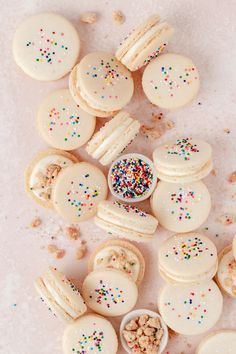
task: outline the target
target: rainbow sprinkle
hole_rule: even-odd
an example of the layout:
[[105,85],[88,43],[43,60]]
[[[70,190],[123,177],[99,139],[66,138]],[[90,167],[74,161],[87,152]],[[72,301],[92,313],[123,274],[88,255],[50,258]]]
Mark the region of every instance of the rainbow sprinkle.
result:
[[157,50],[153,52],[144,60],[143,65],[147,65],[149,63],[154,59],[160,54],[163,52],[168,43],[163,43]]
[[134,157],[125,158],[118,161],[112,166],[111,175],[110,174],[111,185],[114,192],[121,197],[125,199],[132,199],[139,198],[143,196],[148,193],[151,188],[153,184],[153,171],[151,166],[146,162],[140,158]]
[[102,279],[101,281],[100,279],[99,286],[94,290],[95,296],[90,295],[90,299],[92,299],[94,298],[97,303],[100,304],[100,305],[105,303],[108,309],[109,308],[111,307],[111,303],[115,304],[124,303],[125,301],[122,294],[124,292],[117,287],[114,289],[112,289],[109,285],[104,283]]
[[144,212],[138,208],[134,206],[129,205],[120,203],[120,202],[117,201],[112,204],[116,205],[119,208],[127,212],[128,213],[133,213],[137,214],[142,217],[147,217],[147,213]]
[[[177,214],[179,214],[177,216],[179,221],[188,220],[189,220],[192,218],[189,206],[187,205],[191,200],[195,199],[195,192],[193,191],[185,191],[181,186],[178,191],[175,193],[170,194],[171,200],[174,204],[178,204],[179,206]],[[175,216],[176,212],[175,210],[171,210],[171,214]]]
[[100,352],[102,352],[102,342],[104,338],[104,332],[95,330],[92,334],[93,335],[88,335],[82,334],[82,339],[81,337],[78,341],[78,347],[76,348],[72,348],[72,353],[81,354],[86,354],[95,350],[95,349],[99,351]]
[[189,161],[191,156],[192,156],[196,153],[199,153],[199,149],[198,149],[196,144],[192,144],[191,142],[192,138],[184,138],[180,139],[177,139],[175,143],[176,144],[170,145],[172,146],[166,145],[167,153],[169,155],[176,155],[183,158],[185,161]]

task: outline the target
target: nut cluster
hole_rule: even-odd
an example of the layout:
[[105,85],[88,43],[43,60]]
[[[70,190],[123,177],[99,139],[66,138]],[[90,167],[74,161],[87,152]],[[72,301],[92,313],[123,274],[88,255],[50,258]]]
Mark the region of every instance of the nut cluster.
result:
[[128,322],[125,327],[125,330],[123,330],[123,335],[126,341],[129,348],[131,348],[132,352],[138,354],[143,354],[141,353],[150,354],[157,354],[162,337],[163,337],[164,331],[161,325],[159,318],[155,317],[151,317],[146,314],[139,316]]

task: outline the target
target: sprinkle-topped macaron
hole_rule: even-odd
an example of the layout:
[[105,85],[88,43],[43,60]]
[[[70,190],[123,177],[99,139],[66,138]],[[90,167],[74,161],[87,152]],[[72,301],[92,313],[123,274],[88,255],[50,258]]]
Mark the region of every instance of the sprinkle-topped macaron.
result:
[[106,179],[101,170],[91,164],[84,162],[83,162],[72,165],[69,169],[63,170],[67,173],[61,173],[60,178],[58,178],[53,188],[52,199],[55,210],[65,219],[74,223],[86,220],[94,216],[97,210],[97,206],[100,201],[106,199],[107,193],[107,186]]
[[223,298],[221,293],[215,282],[211,280],[212,281],[203,282],[197,285],[172,285],[166,284],[160,292],[158,301],[159,305],[159,309],[164,321],[170,328],[178,333],[186,335],[196,335],[207,331],[214,326],[221,316],[223,305]]
[[174,53],[162,54],[155,60],[150,63],[146,68],[143,75],[142,82],[144,91],[148,99],[154,104],[162,108],[169,109],[175,109],[183,106],[192,101],[198,92],[200,84],[198,71],[191,59]]
[[74,101],[68,89],[61,89],[52,92],[46,97],[45,97],[40,106],[38,113],[38,126],[40,134],[47,143],[53,147],[64,150],[73,150],[78,148],[87,142],[94,132],[96,122],[96,118],[81,109]]
[[140,154],[132,153],[131,154],[123,155],[113,163],[109,171],[108,180],[109,187],[113,195],[119,199],[124,201],[135,202],[141,201],[147,199],[152,193],[155,188],[157,179],[155,170],[154,169],[152,161],[145,156]]
[[34,79],[45,81],[55,80],[59,79],[68,73],[76,63],[79,54],[80,46],[80,41],[79,36],[75,28],[67,19],[60,15],[55,13],[40,13],[27,18],[18,28],[16,31],[13,42],[13,52],[16,63],[20,66],[23,71]]
[[75,322],[67,327],[64,333],[63,340],[63,348],[65,354],[102,354],[100,353],[109,354],[116,354],[118,349],[118,342],[117,338],[116,333],[112,325],[109,321],[102,317],[94,314],[89,314],[80,318]]
[[79,64],[75,66],[71,73],[69,83],[70,92],[77,104],[79,104],[82,109],[93,115],[100,117],[108,117],[112,115],[117,111],[122,109],[132,98],[134,86],[132,76],[128,69],[115,58],[112,54],[104,52],[95,52],[87,55],[81,60]]

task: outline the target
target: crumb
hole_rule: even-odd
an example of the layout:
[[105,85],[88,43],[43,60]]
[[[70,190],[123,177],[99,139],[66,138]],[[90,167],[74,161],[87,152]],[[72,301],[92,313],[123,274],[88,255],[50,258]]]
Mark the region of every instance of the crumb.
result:
[[217,175],[217,172],[214,168],[211,172],[212,175],[215,176]]
[[58,247],[56,245],[50,244],[49,244],[47,248],[48,252],[51,253],[56,253],[54,252],[58,251]]
[[161,112],[158,114],[152,113],[152,121],[156,122],[157,121],[161,121],[159,120],[163,119],[163,113]]
[[170,130],[174,128],[175,127],[175,123],[171,120],[168,120],[165,124],[165,128],[168,130]]
[[146,126],[148,125],[143,125],[140,130],[141,134],[145,136],[146,138],[151,139],[157,139],[161,137],[162,133],[160,129],[158,128],[152,127]]
[[190,348],[193,346],[189,343],[187,343],[187,347]]
[[60,259],[64,257],[66,252],[64,252],[66,251],[62,249],[58,249],[54,254],[56,259]]
[[94,12],[83,12],[85,13],[81,14],[80,18],[81,22],[91,24],[95,23],[97,20],[97,14]]
[[236,171],[233,171],[228,177],[228,181],[231,183],[235,183],[236,181]]
[[37,217],[33,220],[32,221],[30,225],[33,229],[34,228],[38,227],[42,224],[42,220],[38,217]]
[[223,225],[229,225],[234,224],[236,220],[235,219],[235,215],[231,214],[225,214],[221,216],[218,219],[219,222]]
[[175,331],[169,328],[168,329],[169,337],[172,338],[178,335]]
[[235,192],[232,196],[232,199],[236,201],[236,194]]
[[76,255],[76,259],[79,260],[81,259],[86,255],[87,251],[87,247],[85,241],[83,241],[78,249],[77,248]]
[[73,226],[68,227],[66,229],[67,237],[71,240],[76,240],[80,237],[80,233],[79,229]]
[[225,133],[230,134],[231,131],[229,130],[231,129],[225,128],[224,131]]
[[118,25],[120,25],[124,23],[125,21],[125,15],[120,11],[114,11],[112,15],[114,23]]

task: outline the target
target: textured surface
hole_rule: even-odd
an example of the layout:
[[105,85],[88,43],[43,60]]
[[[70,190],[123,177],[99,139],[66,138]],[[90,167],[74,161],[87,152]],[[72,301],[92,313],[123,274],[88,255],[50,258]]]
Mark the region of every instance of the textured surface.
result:
[[[67,240],[63,231],[64,223],[52,212],[40,209],[25,194],[23,184],[23,172],[28,162],[35,153],[46,147],[36,131],[36,111],[43,97],[53,89],[67,86],[67,77],[55,83],[41,83],[28,78],[13,62],[11,45],[13,34],[18,23],[28,15],[41,11],[55,10],[67,16],[78,28],[82,41],[82,56],[93,50],[102,50],[115,51],[116,46],[135,24],[154,12],[158,12],[172,23],[176,30],[169,49],[192,58],[199,70],[201,78],[201,88],[199,96],[190,106],[172,113],[163,112],[163,119],[156,124],[162,126],[165,121],[171,120],[175,121],[175,128],[167,132],[157,141],[149,141],[144,137],[139,137],[127,150],[145,153],[150,157],[155,146],[178,135],[192,134],[197,138],[204,139],[212,143],[216,172],[216,176],[212,175],[205,180],[213,198],[213,208],[209,219],[201,229],[216,243],[218,250],[222,249],[233,237],[236,232],[236,225],[223,226],[216,220],[224,213],[235,213],[236,202],[231,196],[236,193],[236,185],[232,185],[227,182],[227,177],[236,167],[235,156],[236,152],[235,143],[236,126],[235,119],[236,102],[235,71],[234,59],[236,55],[235,40],[235,17],[236,5],[233,0],[222,1],[168,0],[163,1],[125,0],[100,1],[90,0],[82,1],[34,0],[12,0],[8,2],[1,2],[1,76],[2,82],[0,95],[1,105],[1,128],[0,132],[1,150],[1,209],[0,214],[1,236],[0,259],[0,352],[6,354],[62,354],[61,341],[64,325],[51,316],[41,303],[32,285],[35,278],[41,274],[48,265],[54,265],[66,273],[68,277],[76,278],[82,281],[86,273],[87,258],[80,261],[75,260],[75,241]],[[155,310],[157,294],[161,281],[156,270],[157,249],[163,239],[172,234],[159,228],[156,241],[149,245],[142,245],[141,248],[148,263],[146,275],[140,289],[141,296],[137,305]],[[127,108],[132,115],[146,124],[150,124],[152,112],[159,114],[159,110],[148,103],[141,90],[141,74],[136,72],[135,77],[136,86],[134,98]],[[170,340],[167,352],[171,354],[193,354],[200,337],[189,337],[177,336]],[[83,238],[88,240],[89,252],[99,240],[107,238],[106,234],[95,226],[91,220],[81,225],[81,233]],[[236,304],[234,300],[224,297],[224,313],[216,328],[236,328],[235,316]],[[66,248],[67,253],[62,260],[56,260],[42,248],[53,242],[51,237],[57,235],[56,245]],[[100,15],[97,24],[89,25],[79,23],[79,16],[83,11],[98,11]],[[112,11],[121,9],[126,14],[126,22],[121,26],[114,25],[112,19]],[[35,215],[39,215],[44,223],[38,228],[34,229],[27,227]],[[83,149],[79,149],[78,155],[90,161]],[[149,211],[148,203],[143,206]],[[228,135],[224,130],[231,129]],[[113,323],[119,324],[119,318]],[[119,354],[124,354],[120,348]]]

